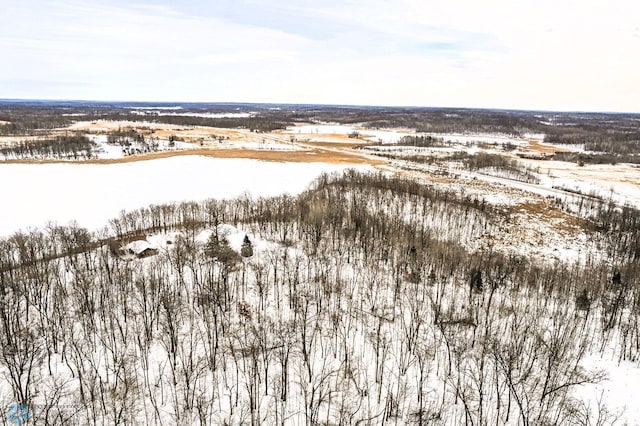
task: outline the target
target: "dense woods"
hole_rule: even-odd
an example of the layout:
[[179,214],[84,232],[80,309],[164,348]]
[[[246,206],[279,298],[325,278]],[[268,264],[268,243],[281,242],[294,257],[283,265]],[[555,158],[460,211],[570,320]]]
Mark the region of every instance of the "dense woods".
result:
[[148,122],[146,121],[186,126],[202,126],[222,128],[240,128],[247,129],[258,132],[267,132],[275,130],[284,129],[288,126],[293,124],[293,121],[289,120],[285,117],[281,117],[273,114],[265,114],[260,116],[244,117],[237,118],[233,117],[210,118],[206,117],[178,116],[163,116],[159,115],[155,116],[124,116],[117,114],[115,115],[108,115],[104,117],[105,119],[120,120],[125,119],[135,121]]
[[562,161],[570,161],[582,164],[595,164],[640,163],[640,130],[637,126],[630,129],[625,126],[621,128],[615,127],[599,126],[594,123],[588,125],[573,127],[563,127],[551,128],[546,132],[544,141],[553,144],[565,144],[583,147],[588,153],[556,153],[554,159]]
[[[394,177],[350,172],[344,175],[325,175],[302,195],[153,206],[124,214],[96,235],[78,227],[56,227],[17,234],[0,241],[0,368],[3,403],[21,402],[29,406],[36,424],[505,424],[593,424],[591,409],[572,394],[579,386],[604,379],[599,372],[582,368],[584,357],[612,350],[616,358],[638,361],[640,342],[639,305],[640,297],[640,216],[637,210],[601,206],[590,210],[594,241],[610,247],[610,262],[595,258],[584,264],[549,263],[494,251],[490,246],[469,250],[470,242],[482,234],[498,232],[509,219],[509,213],[468,195],[462,195]],[[119,248],[153,234],[164,239],[157,254],[142,258],[127,255]],[[609,424],[620,414],[598,406],[599,424]]]
[[427,135],[428,136],[405,136],[401,138],[397,143],[398,146],[403,146],[426,147],[438,147],[446,145],[442,139],[435,137]]
[[6,159],[31,159],[46,158],[79,160],[84,159],[94,158],[95,154],[93,151],[95,144],[84,135],[66,135],[56,137],[22,141],[9,146],[0,148],[0,154]]

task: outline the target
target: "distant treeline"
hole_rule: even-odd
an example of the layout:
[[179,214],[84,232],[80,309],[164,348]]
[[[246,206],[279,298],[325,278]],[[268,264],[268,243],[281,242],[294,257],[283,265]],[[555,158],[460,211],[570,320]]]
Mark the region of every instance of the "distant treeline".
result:
[[132,142],[145,142],[145,138],[144,134],[135,130],[131,129],[126,129],[118,128],[120,129],[109,132],[107,136],[107,143],[113,145],[124,145],[129,144]]
[[640,128],[631,129],[621,128],[613,128],[607,125],[598,125],[598,123],[593,123],[592,125],[576,127],[553,127],[547,130],[545,134],[545,143],[557,144],[583,145],[585,150],[590,151],[610,153],[623,156],[627,155],[640,153]]
[[327,108],[301,113],[310,120],[334,122],[345,124],[362,124],[370,128],[406,128],[413,129],[418,132],[441,133],[496,133],[512,135],[519,135],[529,132],[537,131],[540,125],[532,113],[461,109],[401,108]]
[[633,154],[625,155],[609,153],[587,154],[579,152],[558,152],[554,154],[553,159],[559,161],[575,162],[580,165],[589,164],[610,164],[625,163],[640,164],[640,154]]
[[152,122],[186,126],[199,126],[223,128],[240,128],[247,129],[258,132],[266,132],[283,129],[293,124],[293,121],[277,115],[254,116],[248,117],[217,117],[219,118],[206,117],[155,115],[133,115],[118,113],[101,116],[103,120],[125,120],[143,122]]
[[7,123],[5,124],[0,123],[0,135],[30,135],[37,134],[38,131],[51,129],[70,125],[72,121],[70,117],[62,116],[60,111],[42,111],[26,109],[21,108],[16,110],[4,110],[0,109],[0,121]]
[[442,138],[435,137],[427,135],[428,136],[417,136],[409,135],[401,138],[397,143],[397,145],[402,146],[428,147],[440,147],[446,145]]
[[[7,123],[0,125],[0,135],[32,135],[48,129],[64,127],[78,120],[124,120],[140,122],[153,122],[187,126],[204,126],[226,128],[242,128],[260,132],[273,131],[302,122],[331,122],[343,124],[358,124],[370,128],[409,128],[418,132],[437,133],[486,133],[522,136],[533,133],[546,135],[545,141],[554,144],[583,144],[586,150],[610,153],[622,156],[640,153],[640,120],[636,114],[562,113],[452,108],[401,108],[282,105],[275,109],[272,105],[259,105],[243,106],[242,111],[252,111],[251,117],[200,117],[173,115],[138,115],[133,110],[117,105],[86,105],[69,103],[63,105],[39,105],[0,103],[0,121]],[[223,111],[222,106],[211,105],[207,107],[187,107],[179,112],[213,112],[217,113],[229,111],[229,105]]]
[[57,159],[87,159],[96,157],[93,151],[95,144],[85,136],[79,135],[70,135],[38,140],[28,141],[23,141],[11,146],[0,148],[0,154],[6,159],[34,159],[38,158]]

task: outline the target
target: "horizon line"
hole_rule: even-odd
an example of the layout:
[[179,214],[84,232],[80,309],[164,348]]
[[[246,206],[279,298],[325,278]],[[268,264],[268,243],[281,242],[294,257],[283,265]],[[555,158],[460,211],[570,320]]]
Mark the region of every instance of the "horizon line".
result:
[[504,112],[528,112],[574,114],[596,114],[619,115],[640,115],[640,111],[636,112],[629,111],[575,110],[534,109],[518,108],[457,106],[400,105],[344,104],[288,102],[261,102],[239,101],[147,101],[125,100],[101,100],[79,99],[61,99],[57,98],[53,99],[41,98],[0,98],[0,103],[50,103],[54,104],[71,103],[108,104],[138,104],[147,105],[151,104],[182,105],[248,105],[283,106],[326,107],[348,108],[407,109],[455,110],[470,110]]

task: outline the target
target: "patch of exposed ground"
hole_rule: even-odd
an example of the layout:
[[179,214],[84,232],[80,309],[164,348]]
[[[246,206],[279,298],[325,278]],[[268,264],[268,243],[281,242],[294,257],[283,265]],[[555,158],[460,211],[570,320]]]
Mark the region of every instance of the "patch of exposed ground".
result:
[[537,257],[546,261],[554,261],[585,262],[594,256],[604,258],[605,256],[596,246],[588,231],[589,225],[587,221],[561,211],[549,205],[546,200],[531,202],[527,202],[511,207],[510,212],[509,223],[505,232],[498,236],[501,245],[508,247],[513,251],[523,255]]
[[574,234],[589,228],[589,222],[584,219],[569,214],[553,206],[546,200],[539,200],[535,201],[530,201],[510,207],[510,214],[532,215],[554,226],[560,231]]
[[528,145],[528,150],[539,153],[544,154],[553,154],[557,152],[570,152],[571,150],[565,148],[547,144],[536,139],[528,139],[529,147]]

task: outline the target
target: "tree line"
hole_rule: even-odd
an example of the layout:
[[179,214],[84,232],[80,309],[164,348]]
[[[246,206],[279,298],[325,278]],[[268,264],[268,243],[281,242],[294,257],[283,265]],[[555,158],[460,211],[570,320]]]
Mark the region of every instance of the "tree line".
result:
[[5,159],[71,159],[75,160],[95,158],[94,148],[97,145],[84,135],[66,135],[47,138],[31,140],[25,140],[12,145],[0,148],[0,153]]

